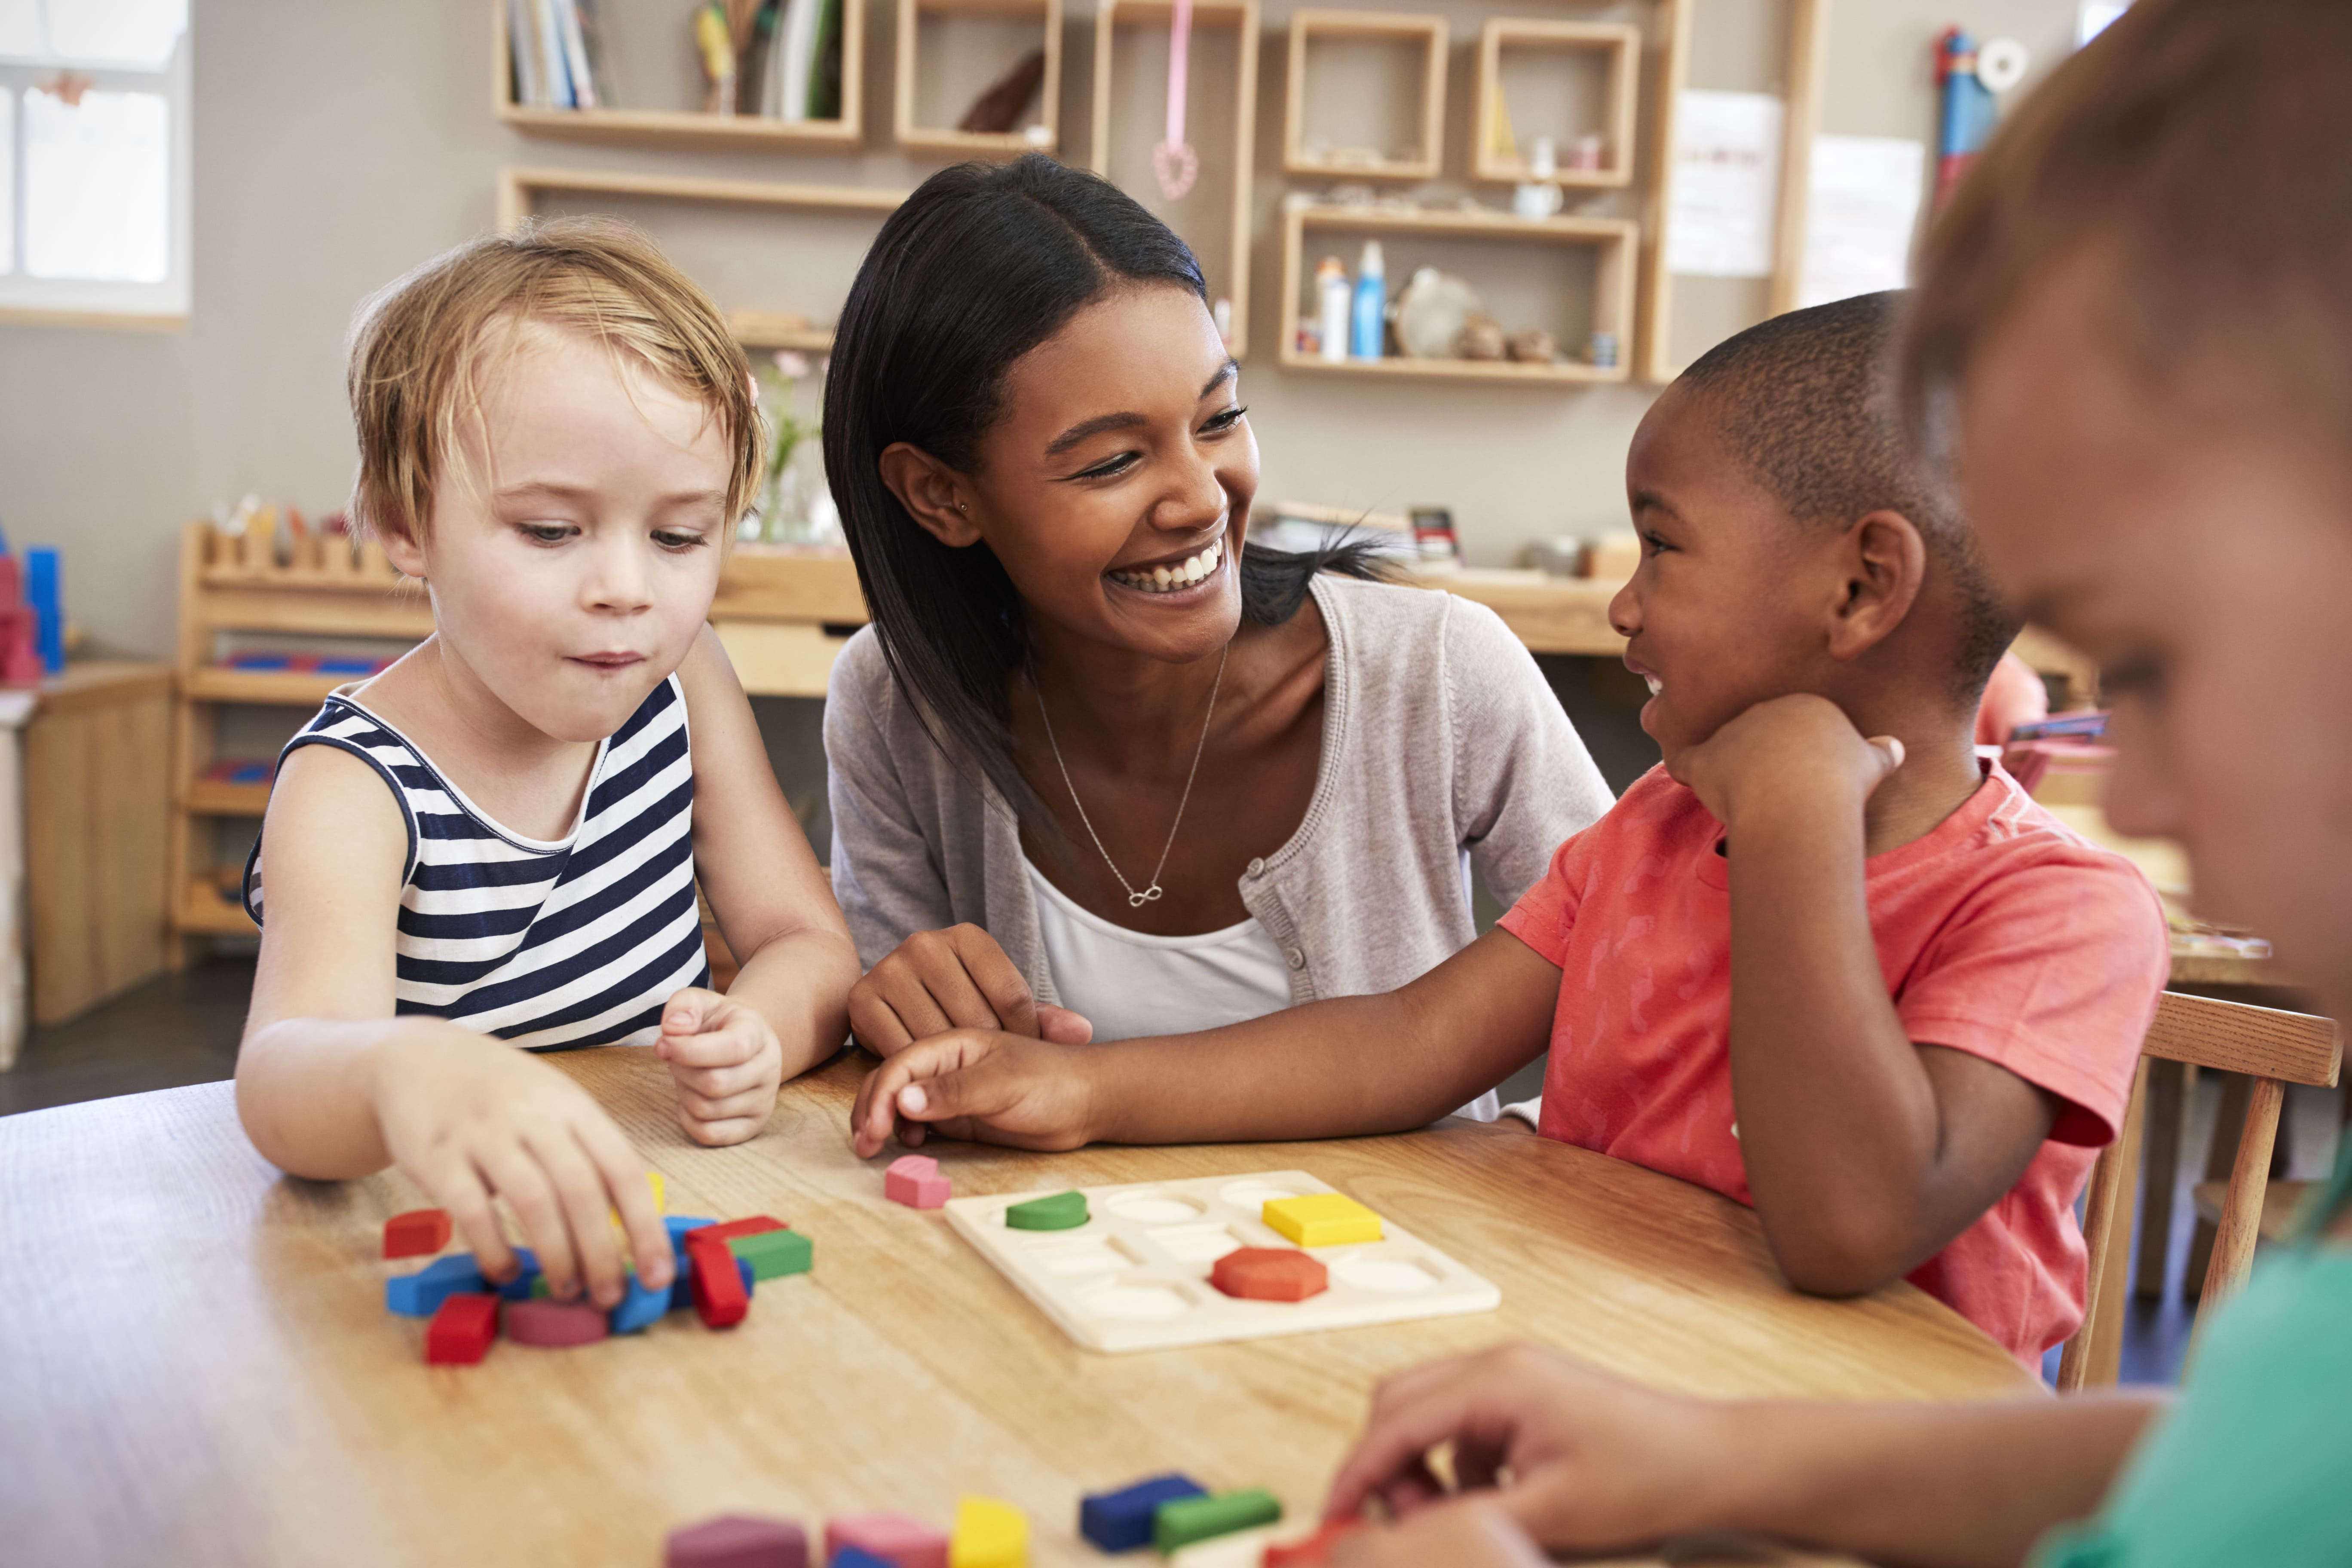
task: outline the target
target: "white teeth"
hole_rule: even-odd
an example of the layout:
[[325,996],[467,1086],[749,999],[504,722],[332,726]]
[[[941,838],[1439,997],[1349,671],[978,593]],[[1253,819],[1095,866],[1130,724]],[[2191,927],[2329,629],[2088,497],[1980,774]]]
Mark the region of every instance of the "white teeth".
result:
[[1221,564],[1223,551],[1221,538],[1174,566],[1160,565],[1139,572],[1113,572],[1108,574],[1123,584],[1148,592],[1168,592],[1197,584],[1213,574]]
[[1663,684],[1658,677],[1645,675],[1643,679],[1651,694],[1654,696],[1660,692]]

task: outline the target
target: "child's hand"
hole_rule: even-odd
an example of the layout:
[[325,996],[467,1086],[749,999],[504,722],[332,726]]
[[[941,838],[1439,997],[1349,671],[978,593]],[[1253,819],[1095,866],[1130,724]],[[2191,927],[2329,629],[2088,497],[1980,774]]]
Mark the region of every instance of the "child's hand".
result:
[[650,1288],[667,1288],[674,1273],[672,1247],[647,1180],[647,1166],[588,1091],[549,1064],[500,1041],[444,1026],[403,1040],[374,1057],[373,1099],[384,1142],[397,1168],[448,1213],[488,1279],[502,1283],[513,1279],[520,1265],[503,1235],[491,1199],[501,1197],[517,1215],[555,1300],[572,1300],[583,1282],[596,1305],[610,1309],[625,1295],[622,1247],[609,1215],[618,1210],[638,1275]]
[[1084,1045],[1093,1037],[1090,1022],[1074,1011],[1035,1003],[1029,985],[992,936],[980,927],[967,923],[942,930],[916,931],[856,983],[849,995],[849,1015],[853,1034],[864,1047],[887,1059],[917,1041],[957,1028],[996,1030],[1071,1045]]
[[1331,1549],[1328,1561],[1337,1568],[1419,1568],[1433,1563],[1462,1568],[1544,1568],[1551,1562],[1500,1508],[1486,1500],[1466,1500],[1424,1510],[1406,1522],[1391,1527],[1359,1530],[1341,1538]]
[[782,1079],[782,1047],[773,1028],[762,1015],[714,991],[688,986],[675,993],[666,1005],[656,1051],[668,1065],[677,1087],[679,1123],[688,1137],[700,1144],[715,1146],[746,1142],[759,1131],[772,1111]]
[[1759,702],[1731,719],[1706,741],[1679,752],[1669,766],[1672,776],[1693,790],[1716,818],[1728,826],[1738,812],[1791,802],[1806,806],[1850,803],[1855,809],[1903,763],[1903,742],[1889,735],[1865,740],[1836,705],[1814,694],[1792,694]]
[[877,1153],[900,1122],[904,1142],[917,1147],[928,1132],[1038,1150],[1067,1150],[1084,1145],[1089,1102],[1087,1068],[1095,1053],[1081,1048],[995,1031],[959,1029],[919,1042],[888,1059],[866,1078],[852,1111],[853,1143],[860,1159]]
[[[1446,1497],[1424,1459],[1431,1447],[1451,1440],[1456,1484],[1463,1492],[1484,1491],[1543,1547],[1582,1553],[1628,1549],[1710,1523],[1709,1481],[1735,1462],[1721,1408],[1643,1388],[1544,1347],[1518,1343],[1421,1366],[1386,1379],[1376,1391],[1367,1430],[1335,1478],[1325,1517],[1354,1517],[1377,1494],[1397,1516],[1409,1518]],[[1415,1561],[1451,1560],[1433,1553]]]

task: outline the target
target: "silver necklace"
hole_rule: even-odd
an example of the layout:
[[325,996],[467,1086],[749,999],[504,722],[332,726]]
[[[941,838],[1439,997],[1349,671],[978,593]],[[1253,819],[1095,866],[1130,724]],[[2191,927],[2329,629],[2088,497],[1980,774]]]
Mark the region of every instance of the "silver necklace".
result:
[[1125,890],[1131,908],[1138,908],[1165,896],[1160,879],[1179,828],[1204,749],[1225,662],[1230,651],[1230,642],[1222,652],[1201,734],[1166,844],[1146,888],[1139,891],[1129,883],[1108,852],[1084,809],[1061,753],[1033,664],[1030,672],[1033,688],[1053,752],[1080,819],[1105,861]]

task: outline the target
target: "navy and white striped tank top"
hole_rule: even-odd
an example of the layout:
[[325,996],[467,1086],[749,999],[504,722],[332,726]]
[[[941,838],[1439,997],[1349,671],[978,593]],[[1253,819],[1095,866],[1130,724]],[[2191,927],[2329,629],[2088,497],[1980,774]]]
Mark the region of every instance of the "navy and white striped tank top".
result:
[[[396,1013],[436,1016],[532,1049],[652,1044],[667,998],[681,986],[709,984],[698,908],[691,845],[692,782],[685,700],[673,675],[598,750],[579,821],[563,842],[527,840],[496,825],[443,777],[412,742],[354,700],[335,694],[280,755],[310,744],[331,745],[362,758],[384,778],[403,807],[410,839],[397,926]],[[245,872],[245,907],[257,923],[264,918],[262,875],[257,841]]]

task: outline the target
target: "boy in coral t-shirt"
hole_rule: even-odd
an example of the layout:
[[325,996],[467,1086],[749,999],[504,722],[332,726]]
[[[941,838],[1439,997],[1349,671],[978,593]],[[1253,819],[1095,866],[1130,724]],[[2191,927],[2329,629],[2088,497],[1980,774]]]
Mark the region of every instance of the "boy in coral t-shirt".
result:
[[1664,757],[1601,821],[1571,840],[1499,928],[1397,993],[1318,1003],[1203,1034],[1078,1047],[967,1028],[916,1044],[870,1075],[852,1116],[859,1152],[870,1155],[898,1125],[1032,1146],[1322,1137],[1415,1127],[1490,1087],[1549,1047],[1541,1133],[1645,1164],[1751,1204],[1790,1281],[1822,1294],[1858,1294],[1907,1275],[2029,1361],[2080,1321],[2085,1257],[2072,1209],[2096,1146],[2114,1137],[2168,960],[2161,906],[2131,865],[2072,836],[1972,747],[1978,700],[2017,625],[1983,580],[1966,524],[1920,476],[1903,441],[1885,374],[1898,297],[1880,294],[1778,316],[1712,350],[1655,403],[1628,454],[1628,492],[1644,560],[1610,612],[1653,695],[1641,717]]

